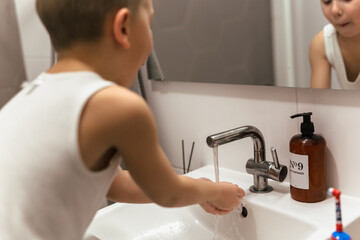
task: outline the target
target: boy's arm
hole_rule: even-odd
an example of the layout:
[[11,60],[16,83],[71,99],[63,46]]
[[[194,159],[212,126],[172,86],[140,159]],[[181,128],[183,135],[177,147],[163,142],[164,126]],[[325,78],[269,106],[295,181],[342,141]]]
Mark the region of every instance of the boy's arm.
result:
[[331,88],[331,66],[328,61],[326,56],[323,32],[322,30],[321,32],[317,34],[311,42],[309,55],[310,59],[311,71],[311,81],[310,88]]
[[[108,192],[107,197],[110,200],[115,202],[134,203],[153,203],[142,190],[135,182],[132,178],[130,174],[127,170],[122,170],[119,166],[119,172],[113,181]],[[230,212],[229,210],[225,210],[219,209],[214,206],[208,202],[200,203],[200,205],[205,211],[209,213],[218,215],[222,215],[226,214]],[[210,181],[210,180],[203,178],[203,180]]]
[[[184,176],[180,176],[175,173],[166,156],[159,145],[156,132],[155,121],[149,108],[142,98],[121,88],[109,88],[107,93],[112,100],[110,109],[111,117],[103,115],[102,118],[107,127],[108,131],[107,137],[111,139],[110,141],[120,152],[132,177],[136,183],[144,192],[149,199],[160,205],[168,207],[174,207],[207,202],[218,209],[229,210],[239,205],[241,196],[244,196],[244,191],[233,184],[227,183],[215,183],[198,179],[194,179]],[[118,194],[114,184],[111,189],[112,194]]]
[[110,200],[115,202],[136,203],[150,203],[152,202],[137,185],[132,178],[130,174],[127,170],[122,170],[119,166],[119,172],[115,177],[112,183],[108,192],[107,197]]

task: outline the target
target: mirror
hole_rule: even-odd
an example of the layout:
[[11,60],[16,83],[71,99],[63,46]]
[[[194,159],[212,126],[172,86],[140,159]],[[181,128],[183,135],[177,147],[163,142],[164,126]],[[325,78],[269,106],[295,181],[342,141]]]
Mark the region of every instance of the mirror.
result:
[[[306,88],[310,87],[310,78],[311,72],[308,53],[311,40],[328,23],[321,10],[321,5],[319,0],[216,0],[153,0],[155,14],[152,26],[154,41],[154,48],[167,81],[177,81],[223,83],[270,86],[297,87]],[[337,83],[335,74],[332,74],[332,88],[340,89]]]

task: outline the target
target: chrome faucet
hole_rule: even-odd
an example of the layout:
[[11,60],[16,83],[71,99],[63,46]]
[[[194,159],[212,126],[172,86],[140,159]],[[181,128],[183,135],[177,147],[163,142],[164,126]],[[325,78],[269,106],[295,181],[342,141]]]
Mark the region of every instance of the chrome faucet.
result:
[[230,142],[248,137],[252,137],[254,148],[254,158],[249,159],[246,164],[246,170],[248,173],[253,175],[254,183],[250,188],[250,192],[260,193],[264,193],[272,191],[273,189],[268,183],[268,178],[281,182],[286,178],[287,174],[287,167],[283,165],[280,165],[278,159],[275,147],[271,147],[273,162],[267,162],[265,155],[265,144],[264,139],[262,134],[256,127],[250,126],[243,126],[238,128],[237,128],[209,136],[208,136],[206,140],[209,147],[213,148]]

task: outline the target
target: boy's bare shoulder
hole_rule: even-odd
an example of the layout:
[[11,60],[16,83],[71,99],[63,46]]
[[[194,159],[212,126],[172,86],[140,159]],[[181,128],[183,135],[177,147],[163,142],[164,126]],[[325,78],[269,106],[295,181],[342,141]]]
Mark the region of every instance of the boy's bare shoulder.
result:
[[115,85],[117,86],[113,86],[105,88],[96,93],[89,101],[90,107],[95,111],[101,112],[104,116],[109,115],[114,117],[132,117],[133,114],[138,114],[142,112],[148,112],[149,108],[147,104],[143,98],[139,95],[132,91],[124,87]]
[[310,51],[318,54],[321,53],[324,55],[325,55],[325,50],[324,35],[323,31],[321,31],[317,34],[316,34],[312,40],[310,48]]
[[81,123],[86,124],[86,130],[90,128],[107,135],[116,137],[116,131],[118,133],[135,128],[140,125],[153,125],[153,117],[150,109],[145,101],[142,97],[128,89],[120,86],[110,86],[99,91],[92,96],[87,103],[83,111]]
[[114,86],[107,87],[97,92],[93,97],[94,99],[95,97],[97,101],[111,101],[108,103],[112,103],[113,100],[115,100],[114,104],[115,103],[120,103],[115,101],[122,101],[126,100],[128,104],[138,103],[142,103],[145,101],[144,100],[141,96],[127,88],[117,85],[112,85]]
[[135,136],[134,139],[138,139],[146,134],[150,133],[155,135],[155,122],[150,109],[142,97],[126,88],[119,86],[111,86],[100,90],[90,97],[83,109],[79,124],[79,139],[80,147],[85,164],[91,169],[102,169],[105,163],[98,163],[99,159],[103,159],[102,155],[112,147],[116,147],[123,155],[128,147],[126,144],[131,140],[131,136]]

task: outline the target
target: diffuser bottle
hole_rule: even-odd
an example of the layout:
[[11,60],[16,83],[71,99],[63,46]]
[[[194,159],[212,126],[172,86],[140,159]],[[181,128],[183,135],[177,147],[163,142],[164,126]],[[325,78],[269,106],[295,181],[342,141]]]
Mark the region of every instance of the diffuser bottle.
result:
[[289,166],[290,172],[290,187],[291,197],[295,200],[303,202],[318,202],[324,200],[326,196],[326,143],[323,137],[314,133],[314,125],[311,121],[311,112],[307,113],[297,114],[290,117],[292,118],[303,117],[303,121],[301,124],[301,134],[298,134],[292,137],[290,141],[290,147],[291,157]]

